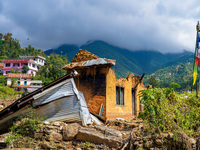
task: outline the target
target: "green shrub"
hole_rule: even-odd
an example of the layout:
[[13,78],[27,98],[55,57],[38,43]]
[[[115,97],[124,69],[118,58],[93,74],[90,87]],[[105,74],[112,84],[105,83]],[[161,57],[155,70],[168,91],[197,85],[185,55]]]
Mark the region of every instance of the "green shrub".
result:
[[175,130],[183,130],[188,134],[193,134],[197,129],[200,125],[200,101],[195,96],[195,94],[188,94],[186,98],[184,98],[184,96],[180,94],[180,95],[175,92],[174,87],[172,88],[155,88],[144,90],[140,92],[142,97],[141,102],[145,105],[143,113],[139,112],[139,118],[141,118],[150,125],[151,128],[157,128],[162,131],[168,130],[172,131]]
[[38,128],[38,123],[43,119],[39,117],[35,117],[35,111],[33,110],[29,110],[31,111],[26,114],[19,117],[18,118],[13,124],[13,125],[10,129],[10,135],[6,140],[7,143],[10,143],[14,141],[14,140],[18,140],[24,137],[24,136],[33,137],[34,134],[33,134]]

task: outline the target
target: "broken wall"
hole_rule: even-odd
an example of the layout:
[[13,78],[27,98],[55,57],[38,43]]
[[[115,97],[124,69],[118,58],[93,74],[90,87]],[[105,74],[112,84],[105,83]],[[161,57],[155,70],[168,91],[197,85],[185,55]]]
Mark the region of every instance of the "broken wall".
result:
[[[134,105],[132,101],[132,91],[138,81],[138,77],[136,77],[132,74],[125,78],[116,79],[116,77],[114,71],[115,70],[109,69],[109,71],[107,75],[106,84],[106,115],[107,119],[114,119],[119,117],[126,118],[130,117],[136,113],[134,112],[140,111],[140,99],[138,94],[140,90],[144,89],[143,82],[139,83],[136,89],[137,106],[136,110],[131,109],[135,106],[132,105]],[[116,86],[123,87],[124,89],[124,105],[120,105],[116,104]]]
[[99,111],[102,103],[104,106],[103,116],[105,116],[106,112],[106,101],[106,75],[108,70],[107,67],[87,67],[89,68],[79,69],[75,70],[80,74],[76,77],[75,78],[75,82],[77,86],[77,89],[83,93],[87,104],[89,108],[90,112],[94,113],[95,114],[99,114]]

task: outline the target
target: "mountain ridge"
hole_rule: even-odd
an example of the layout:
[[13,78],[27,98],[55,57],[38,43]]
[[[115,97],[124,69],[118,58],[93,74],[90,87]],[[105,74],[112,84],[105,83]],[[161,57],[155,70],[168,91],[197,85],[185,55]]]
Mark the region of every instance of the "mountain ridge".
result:
[[46,56],[51,54],[49,53],[63,54],[61,55],[67,54],[68,60],[71,61],[72,59],[78,51],[79,49],[83,49],[88,51],[100,57],[117,60],[116,61],[116,65],[112,67],[115,71],[118,77],[122,77],[126,76],[130,73],[132,72],[136,75],[142,74],[143,73],[150,74],[163,67],[167,67],[176,64],[180,63],[185,61],[185,59],[189,59],[189,61],[192,61],[194,54],[194,53],[188,51],[184,51],[181,53],[168,53],[164,54],[160,52],[151,50],[151,51],[142,50],[134,51],[133,51],[115,46],[110,44],[103,41],[98,40],[96,41],[91,41],[87,42],[81,46],[79,46],[71,44],[65,44],[61,45],[54,49],[50,49],[45,51]]

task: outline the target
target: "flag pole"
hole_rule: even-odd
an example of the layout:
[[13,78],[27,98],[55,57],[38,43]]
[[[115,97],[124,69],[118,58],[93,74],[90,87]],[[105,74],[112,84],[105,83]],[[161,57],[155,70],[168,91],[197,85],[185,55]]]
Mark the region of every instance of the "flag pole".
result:
[[196,82],[196,98],[198,98],[198,82]]
[[[198,86],[197,79],[198,73],[199,59],[199,47],[200,49],[199,45],[200,41],[200,36],[199,38],[200,34],[200,27],[199,20],[196,26],[197,33],[196,37],[195,52],[194,62],[193,69],[193,80],[192,87],[195,85],[196,82],[196,96],[198,99]],[[192,90],[192,88],[190,89]]]

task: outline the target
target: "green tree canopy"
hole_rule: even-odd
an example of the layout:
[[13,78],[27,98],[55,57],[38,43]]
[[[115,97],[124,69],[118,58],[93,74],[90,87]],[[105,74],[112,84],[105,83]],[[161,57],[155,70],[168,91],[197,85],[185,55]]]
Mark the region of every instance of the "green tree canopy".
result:
[[22,67],[23,71],[21,72],[26,73],[29,71],[29,67],[26,65],[25,65]]
[[159,87],[159,83],[158,82],[155,78],[156,77],[151,76],[149,80],[148,79],[148,83],[152,85],[152,87]]

